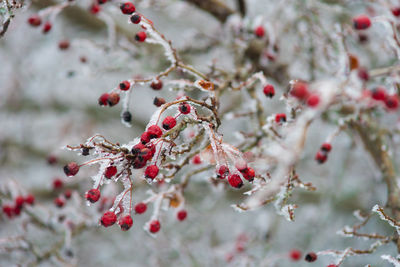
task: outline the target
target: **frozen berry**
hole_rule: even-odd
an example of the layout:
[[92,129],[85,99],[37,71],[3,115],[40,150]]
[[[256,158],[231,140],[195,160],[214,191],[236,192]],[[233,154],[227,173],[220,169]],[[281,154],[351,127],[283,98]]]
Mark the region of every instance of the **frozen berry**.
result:
[[100,221],[103,226],[106,227],[112,226],[116,221],[117,219],[117,217],[115,213],[111,211],[108,211],[104,213]]
[[260,38],[264,37],[265,33],[265,30],[263,26],[259,26],[255,28],[254,33],[258,38]]
[[79,166],[76,162],[72,162],[68,163],[68,164],[64,166],[64,171],[67,176],[75,176],[78,172],[80,167]]
[[180,221],[182,221],[186,219],[187,215],[187,211],[185,210],[180,210],[177,214],[177,219]]
[[265,95],[266,96],[270,98],[272,98],[275,94],[275,90],[273,85],[270,84],[266,85],[263,89],[263,91]]
[[391,95],[387,96],[385,100],[385,104],[388,109],[394,110],[398,108],[399,104],[399,100],[397,95]]
[[125,80],[126,81],[122,81],[119,85],[120,90],[126,91],[129,90],[131,85],[129,81]]
[[309,96],[307,100],[307,105],[310,107],[314,107],[318,106],[320,100],[318,95],[314,94],[313,94]]
[[145,32],[141,31],[142,32],[138,32],[135,36],[135,40],[139,42],[144,42],[147,36],[147,34]]
[[33,205],[35,203],[35,199],[34,195],[30,194],[28,195],[24,198],[24,202],[28,204],[29,205]]
[[163,98],[155,97],[153,103],[155,106],[159,107],[166,103],[165,99]]
[[315,160],[320,164],[323,164],[327,159],[327,154],[323,152],[319,151],[318,151],[315,156]]
[[134,208],[136,213],[138,214],[142,214],[142,213],[146,212],[147,208],[147,205],[145,203],[141,202],[139,203],[137,203]]
[[223,165],[221,166],[220,166],[218,170],[217,175],[220,179],[225,179],[228,174],[229,176],[229,168],[227,166]]
[[145,177],[147,178],[154,179],[157,175],[159,171],[159,168],[155,165],[151,165],[147,167],[145,171]]
[[175,118],[171,116],[167,116],[163,121],[162,125],[165,130],[167,130],[171,129],[176,126],[176,120]]
[[43,29],[42,31],[43,33],[47,33],[51,30],[52,26],[53,25],[49,22],[47,22],[43,25]]
[[64,191],[64,196],[66,199],[70,199],[72,195],[72,191],[68,189]]
[[250,181],[250,182],[254,180],[255,174],[255,172],[253,168],[247,167],[249,168],[247,168],[242,171],[241,172],[243,176],[246,180]]
[[144,144],[148,143],[149,142],[151,138],[151,134],[148,132],[144,132],[141,136],[141,143]]
[[129,15],[136,11],[134,4],[130,2],[125,2],[120,5],[120,8],[123,14],[126,14]]
[[386,96],[386,92],[385,88],[381,87],[378,87],[374,89],[371,92],[371,96],[374,100],[383,101],[385,100]]
[[191,109],[191,106],[185,102],[182,102],[179,106],[179,110],[182,114],[186,114],[190,113]]
[[286,122],[286,115],[283,113],[279,113],[281,114],[276,114],[275,117],[275,122],[277,123]]
[[289,256],[293,261],[297,261],[301,259],[302,255],[301,251],[294,249],[290,251]]
[[49,155],[47,158],[47,160],[48,164],[52,165],[56,164],[58,160],[56,156],[54,155]]
[[107,101],[109,97],[109,94],[107,93],[105,93],[101,95],[98,100],[99,105],[103,106],[104,104],[104,106],[108,105],[108,101]]
[[132,23],[136,24],[140,23],[141,19],[141,16],[139,14],[135,14],[131,16],[130,19]]
[[65,200],[59,197],[58,197],[54,199],[54,204],[59,208],[63,207],[65,204]]
[[99,190],[97,189],[93,189],[89,190],[85,195],[85,198],[92,203],[94,203],[98,201],[101,195]]
[[110,107],[115,105],[119,103],[120,97],[118,93],[113,92],[108,95],[107,102]]
[[107,167],[104,173],[105,177],[108,179],[112,178],[113,176],[117,174],[117,170],[116,166],[111,166]]
[[163,85],[162,81],[160,80],[156,80],[152,82],[151,85],[150,85],[153,90],[158,90],[162,89]]
[[299,81],[293,84],[291,89],[290,92],[291,95],[301,100],[303,100],[307,98],[309,94],[308,85],[308,84],[304,82]]
[[305,257],[305,260],[308,262],[313,262],[317,260],[317,254],[313,252],[308,253]]
[[330,152],[332,148],[331,144],[329,143],[323,143],[320,148],[322,151],[326,152]]
[[158,220],[154,220],[150,222],[149,227],[149,231],[152,233],[156,233],[160,230],[161,226],[159,221]]
[[147,130],[147,131],[150,135],[150,137],[151,139],[156,138],[158,138],[162,136],[162,131],[159,126],[155,125],[150,126]]
[[40,26],[42,21],[40,16],[36,15],[32,15],[32,16],[28,18],[28,22],[31,26],[36,27]]
[[130,229],[132,227],[133,223],[132,217],[130,215],[126,215],[121,218],[120,218],[118,223],[120,226],[121,230],[126,231]]
[[235,188],[241,188],[243,186],[243,182],[239,175],[235,174],[233,174],[228,177],[228,181],[231,186]]
[[360,15],[353,18],[353,25],[356,30],[363,30],[369,28],[371,25],[371,21],[369,17],[365,15]]

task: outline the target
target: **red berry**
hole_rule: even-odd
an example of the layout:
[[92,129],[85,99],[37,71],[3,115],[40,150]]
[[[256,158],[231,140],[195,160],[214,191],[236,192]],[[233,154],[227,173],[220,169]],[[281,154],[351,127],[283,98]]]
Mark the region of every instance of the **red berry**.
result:
[[7,215],[8,218],[12,218],[14,214],[14,208],[10,205],[3,205],[2,208],[3,213]]
[[58,160],[56,156],[52,155],[49,155],[47,158],[47,160],[48,164],[52,165],[56,164]]
[[329,143],[323,143],[320,148],[322,151],[326,152],[330,152],[332,148],[331,144]]
[[161,98],[155,97],[153,103],[155,106],[159,107],[166,103],[165,99],[163,98]]
[[304,82],[299,81],[292,85],[292,87],[290,93],[293,96],[301,100],[303,100],[307,98],[309,94],[308,88],[308,84]]
[[365,82],[369,80],[369,75],[368,70],[362,67],[358,68],[358,73],[357,73],[359,78],[364,81],[365,81]]
[[397,17],[400,16],[400,7],[393,7],[391,10],[392,14]]
[[68,164],[64,166],[64,171],[67,176],[75,176],[78,172],[80,167],[79,166],[76,162],[72,162],[68,163]]
[[130,82],[125,80],[126,81],[122,81],[119,85],[120,90],[126,91],[129,90],[131,85],[130,86]]
[[152,82],[151,85],[150,85],[153,90],[158,90],[162,89],[163,85],[162,81],[160,80],[156,80]]
[[28,195],[24,198],[24,202],[30,205],[33,205],[35,201],[35,199],[34,195],[30,194]]
[[31,26],[36,27],[40,26],[42,21],[40,16],[36,15],[32,15],[32,16],[28,18],[28,22]]
[[312,96],[311,94],[307,100],[307,105],[311,107],[316,107],[319,103],[320,100],[318,95],[314,94]]
[[156,138],[158,138],[162,136],[162,131],[159,126],[155,125],[150,126],[147,130],[147,131],[150,135],[150,137],[151,139]]
[[147,167],[145,171],[145,177],[147,178],[154,179],[157,175],[159,171],[159,168],[155,165],[151,165]]
[[374,89],[370,92],[372,93],[371,96],[374,100],[383,101],[386,99],[386,92],[385,88],[381,87],[378,87]]
[[64,199],[63,199],[59,197],[58,197],[54,199],[54,204],[59,208],[63,207],[65,204],[65,203]]
[[53,25],[49,22],[46,22],[43,26],[43,33],[47,33],[51,30],[52,26]]
[[301,259],[302,255],[301,251],[294,249],[292,250],[291,250],[289,254],[290,258],[294,261],[297,261]]
[[57,178],[53,180],[53,189],[59,189],[63,187],[63,181],[61,179]]
[[263,88],[263,93],[264,91],[265,96],[272,98],[275,94],[275,90],[273,85],[269,84],[267,85]]
[[23,208],[16,205],[13,207],[13,214],[17,216],[20,215],[22,209]]
[[255,172],[253,168],[248,167],[248,168],[245,169],[241,171],[242,174],[245,179],[251,182],[252,181],[253,181],[255,176]]
[[101,10],[101,9],[100,5],[96,4],[94,4],[90,7],[90,11],[92,14],[96,14],[100,12]]
[[200,155],[195,155],[192,160],[192,163],[197,165],[202,163],[202,161]]
[[331,264],[326,267],[338,267],[338,266],[334,264]]
[[388,109],[394,110],[398,108],[399,104],[399,99],[397,95],[389,95],[391,96],[387,96],[385,100],[385,104]]
[[135,40],[139,42],[144,42],[147,36],[147,34],[145,32],[141,31],[142,32],[138,32],[135,36]]
[[115,105],[119,103],[120,97],[118,93],[113,92],[108,95],[107,102],[110,107]]
[[228,177],[228,181],[231,186],[235,188],[241,188],[243,186],[243,182],[239,175],[235,174],[233,174]]
[[107,179],[111,179],[113,176],[117,174],[117,170],[116,166],[111,166],[107,167],[104,173],[104,174]]
[[141,202],[139,203],[137,203],[134,208],[136,213],[138,214],[142,214],[142,213],[146,212],[147,208],[147,205],[145,203]]
[[277,123],[286,122],[286,115],[283,113],[279,113],[281,114],[276,114],[275,117],[275,122]]
[[323,164],[327,159],[327,154],[323,152],[320,151],[319,150],[315,156],[315,159],[319,164]]
[[100,221],[103,226],[106,227],[112,226],[116,221],[117,219],[117,217],[115,213],[110,211],[108,211],[104,213]]
[[23,196],[17,196],[15,200],[15,204],[17,207],[22,208],[24,204],[25,201]]
[[58,45],[60,50],[65,50],[69,48],[70,44],[71,43],[67,40],[63,40],[59,42]]
[[171,116],[167,116],[163,121],[162,125],[165,130],[167,130],[171,129],[176,126],[176,120],[175,118]]
[[70,199],[72,195],[72,191],[68,189],[66,191],[65,189],[64,196],[66,199]]
[[254,33],[258,38],[260,38],[264,37],[265,33],[265,30],[263,26],[259,26],[255,28]]
[[363,30],[369,28],[371,25],[371,21],[369,17],[365,15],[360,15],[353,18],[353,25],[356,30]]
[[228,174],[229,176],[229,168],[227,166],[223,165],[221,166],[220,166],[218,170],[217,175],[220,179],[225,179]]
[[129,15],[136,11],[134,4],[130,2],[126,2],[121,4],[120,8],[123,14],[126,14]]
[[177,214],[177,219],[180,221],[182,221],[186,219],[187,215],[187,211],[185,210],[180,210]]
[[85,198],[92,203],[93,203],[97,202],[100,198],[101,195],[99,190],[97,189],[93,189],[89,190],[85,195]]
[[121,218],[120,218],[118,223],[120,226],[121,230],[126,231],[130,229],[132,227],[133,223],[132,217],[130,215],[126,215]]
[[186,114],[190,113],[191,109],[191,106],[185,102],[182,102],[179,106],[179,110],[182,114]]
[[107,106],[108,104],[108,102],[107,101],[109,97],[109,94],[107,93],[103,93],[105,94],[102,94],[98,100],[99,105],[104,106],[102,105]]
[[132,23],[136,24],[140,23],[141,19],[141,16],[139,14],[135,14],[133,15],[132,15],[130,19]]
[[151,138],[150,136],[151,136],[149,132],[144,132],[141,136],[141,143],[144,144],[148,143],[149,142]]
[[317,254],[313,252],[308,253],[305,257],[305,260],[309,262],[313,262],[317,260]]
[[153,220],[152,222],[151,220],[149,227],[149,231],[152,233],[156,233],[160,230],[161,226],[159,221],[157,220]]

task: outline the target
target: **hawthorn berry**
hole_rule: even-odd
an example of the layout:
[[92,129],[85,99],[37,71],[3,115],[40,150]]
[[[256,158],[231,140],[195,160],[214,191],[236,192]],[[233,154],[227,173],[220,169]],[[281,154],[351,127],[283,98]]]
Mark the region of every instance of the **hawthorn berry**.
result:
[[147,131],[150,135],[150,139],[157,138],[161,137],[162,135],[162,131],[159,126],[155,125],[150,126],[147,130]]
[[141,143],[144,144],[148,143],[150,141],[151,137],[150,138],[151,134],[148,132],[144,132],[141,136]]
[[124,111],[122,115],[122,118],[124,122],[129,122],[127,123],[131,122],[132,118],[132,116],[130,112],[128,111]]
[[58,197],[54,199],[54,203],[58,208],[62,208],[65,204],[65,200],[62,198]]
[[179,106],[179,111],[183,114],[189,114],[191,110],[191,106],[185,102],[182,102]]
[[305,257],[305,260],[308,262],[313,262],[317,260],[317,254],[313,252],[309,252]]
[[43,29],[42,32],[46,34],[47,33],[51,30],[52,26],[53,25],[49,22],[47,22],[43,25]]
[[107,102],[110,107],[115,105],[119,103],[120,97],[118,93],[113,92],[108,95]]
[[37,15],[33,15],[28,18],[28,22],[31,26],[36,27],[40,26],[42,22],[41,17]]
[[399,17],[400,15],[400,7],[394,7],[390,9],[392,10],[391,11],[394,16]]
[[163,85],[163,82],[161,80],[157,79],[158,80],[153,81],[150,86],[152,86],[150,87],[154,90],[158,90],[162,89]]
[[12,218],[14,214],[14,208],[10,205],[6,205],[8,204],[4,205],[3,204],[2,209],[3,213],[6,214],[8,218]]
[[302,100],[306,99],[309,94],[308,85],[307,83],[300,81],[298,81],[292,85],[292,87],[290,91],[290,95],[291,95],[301,100]]
[[96,14],[100,12],[101,10],[101,9],[100,5],[96,4],[94,4],[90,7],[90,11],[92,14]]
[[70,44],[71,43],[67,40],[63,40],[59,42],[58,45],[59,49],[61,50],[65,50],[69,48]]
[[117,174],[117,170],[116,166],[108,166],[105,171],[104,174],[107,179],[111,179],[113,176]]
[[386,96],[386,92],[385,88],[381,87],[378,87],[374,89],[371,92],[371,96],[374,100],[383,101],[385,100]]
[[120,90],[126,91],[129,90],[131,85],[129,81],[125,80],[126,81],[122,81],[119,85]]
[[289,256],[293,261],[297,261],[301,259],[302,255],[301,251],[294,249],[290,251]]
[[394,110],[398,108],[399,104],[399,99],[397,95],[390,95],[385,98],[385,104],[388,109]]
[[107,93],[105,93],[101,95],[98,100],[99,105],[103,106],[107,106],[108,105],[108,101],[107,101],[109,97],[109,94]]
[[219,167],[217,174],[218,178],[223,179],[225,179],[228,174],[229,176],[229,168],[227,166],[223,165]]
[[371,21],[369,17],[365,15],[360,15],[353,18],[353,25],[356,30],[363,30],[369,28],[371,25]]
[[276,114],[275,117],[275,122],[277,123],[286,122],[286,114],[282,113],[278,113],[280,114]]
[[245,169],[241,171],[242,174],[245,179],[251,182],[252,181],[253,181],[255,176],[255,172],[253,168],[248,167],[248,168]]
[[139,42],[144,42],[147,36],[147,34],[145,32],[141,31],[142,32],[138,32],[135,36],[135,40]]
[[176,120],[175,118],[171,116],[167,116],[163,121],[162,123],[162,127],[166,130],[169,130],[176,126]]
[[319,151],[318,151],[315,156],[315,160],[320,164],[323,164],[327,159],[327,154],[323,152]]
[[338,266],[334,264],[331,264],[326,267],[338,267]]
[[92,203],[93,203],[97,202],[100,198],[101,195],[99,190],[97,189],[93,189],[89,190],[85,195],[85,198]]
[[24,202],[28,204],[29,205],[34,205],[35,201],[35,199],[34,195],[30,194],[29,194],[24,198]]
[[147,167],[145,171],[145,177],[147,178],[154,179],[157,175],[159,171],[159,168],[155,165],[151,165]]
[[132,23],[136,24],[140,23],[141,19],[141,16],[139,14],[135,14],[131,16],[130,19]]
[[165,99],[163,98],[161,98],[155,97],[153,103],[155,106],[159,107],[166,103]]
[[243,186],[243,182],[239,175],[235,174],[233,174],[228,177],[228,181],[231,186],[235,188],[241,188]]
[[192,163],[197,165],[202,163],[202,161],[200,155],[195,155],[192,160]]
[[67,176],[75,176],[78,172],[80,167],[79,166],[76,162],[72,162],[68,163],[68,164],[64,166],[64,171]]
[[318,95],[314,94],[313,94],[309,96],[307,100],[307,105],[311,107],[316,107],[319,103],[320,100]]
[[126,215],[119,219],[118,225],[119,224],[122,231],[126,231],[130,229],[132,227],[133,223],[132,217],[130,215]]
[[145,203],[141,202],[139,203],[137,203],[134,208],[136,213],[138,214],[142,214],[142,213],[146,212],[147,208],[147,205]]
[[133,3],[129,2],[125,2],[120,5],[120,8],[123,14],[129,15],[135,12],[136,9]]
[[15,206],[13,208],[13,214],[17,216],[20,215],[22,208],[23,207]]
[[58,189],[62,188],[64,183],[63,182],[61,179],[57,178],[53,180],[53,184],[51,185],[53,185],[53,189]]
[[177,219],[180,221],[184,221],[186,219],[187,215],[187,211],[183,209],[184,210],[180,210],[177,214]]
[[150,222],[149,227],[149,231],[152,233],[156,233],[160,230],[161,226],[160,222],[158,220],[154,220]]
[[100,220],[101,224],[105,227],[107,227],[111,226],[116,222],[117,218],[116,214],[115,213],[111,211],[108,211],[104,213]]
[[263,92],[265,95],[266,96],[270,98],[272,98],[275,94],[275,90],[273,85],[269,84],[267,85],[263,88]]
[[358,76],[361,80],[366,82],[367,81],[369,80],[369,74],[367,69],[362,67],[358,68],[358,73],[357,71]]
[[15,204],[17,207],[22,208],[24,204],[25,201],[23,196],[17,196],[15,200]]
[[72,195],[72,191],[68,189],[64,191],[64,196],[66,199],[70,199]]
[[260,38],[264,37],[265,33],[265,31],[264,27],[260,25],[261,26],[257,26],[254,31],[254,33],[256,36],[256,37]]
[[320,148],[322,151],[326,152],[330,152],[332,148],[331,144],[329,143],[323,143]]

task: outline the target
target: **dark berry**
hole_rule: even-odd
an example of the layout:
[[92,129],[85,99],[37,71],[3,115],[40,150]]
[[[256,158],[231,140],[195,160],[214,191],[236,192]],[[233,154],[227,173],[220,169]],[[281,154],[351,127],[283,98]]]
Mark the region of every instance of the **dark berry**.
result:
[[125,111],[124,113],[123,111],[122,117],[123,121],[128,122],[128,123],[131,122],[132,118],[132,116],[130,112],[129,111]]
[[120,8],[123,14],[129,15],[136,11],[134,4],[129,2],[126,2],[121,4]]
[[104,104],[104,106],[108,105],[108,101],[107,101],[109,97],[109,94],[107,93],[105,93],[101,95],[98,100],[99,105],[103,106]]
[[305,260],[308,262],[313,262],[317,260],[317,254],[313,252],[308,253],[305,257]]
[[281,114],[276,114],[275,117],[275,122],[278,123],[286,122],[286,115],[283,113],[279,113]]
[[149,231],[152,233],[156,233],[160,230],[161,226],[159,221],[158,220],[154,220],[150,222],[149,227]]
[[165,99],[163,98],[161,98],[155,97],[153,103],[155,106],[159,107],[166,103]]
[[113,92],[108,95],[107,102],[110,107],[115,105],[119,103],[120,97],[118,93]]
[[151,85],[150,85],[153,90],[158,90],[162,89],[163,85],[162,81],[160,80],[156,80],[152,82]]
[[76,162],[72,162],[68,163],[68,164],[64,166],[64,171],[67,176],[75,176],[78,172],[80,167],[79,166]]
[[119,85],[120,90],[126,91],[129,90],[131,85],[130,82],[125,80],[126,81],[122,81]]
[[187,211],[185,210],[180,210],[177,214],[177,219],[180,221],[182,221],[186,219],[187,215]]
[[40,26],[42,22],[41,17],[37,15],[32,15],[32,16],[28,18],[28,22],[31,26],[36,27]]
[[140,23],[141,19],[141,16],[139,14],[135,14],[131,16],[130,19],[132,23],[136,24]]

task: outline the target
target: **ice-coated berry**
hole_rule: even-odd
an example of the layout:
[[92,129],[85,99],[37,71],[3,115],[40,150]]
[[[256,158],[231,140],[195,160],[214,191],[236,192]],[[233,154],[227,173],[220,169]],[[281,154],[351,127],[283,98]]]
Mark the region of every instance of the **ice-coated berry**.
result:
[[142,214],[142,213],[146,212],[147,208],[147,205],[145,203],[141,202],[139,203],[137,203],[134,208],[136,213],[138,214]]
[[64,166],[64,171],[67,176],[75,176],[78,172],[80,167],[79,166],[76,162],[72,162],[68,163],[68,164]]
[[100,221],[103,226],[106,227],[112,226],[116,221],[117,219],[117,217],[115,213],[110,211],[108,211],[104,213]]

